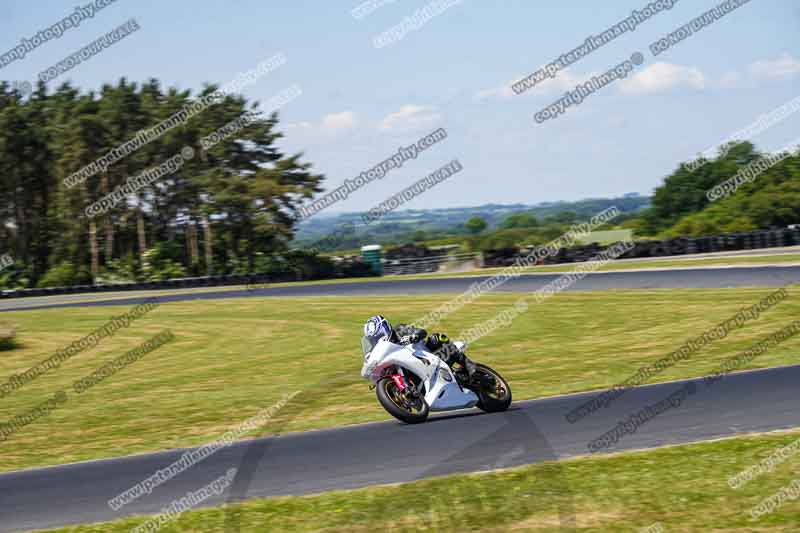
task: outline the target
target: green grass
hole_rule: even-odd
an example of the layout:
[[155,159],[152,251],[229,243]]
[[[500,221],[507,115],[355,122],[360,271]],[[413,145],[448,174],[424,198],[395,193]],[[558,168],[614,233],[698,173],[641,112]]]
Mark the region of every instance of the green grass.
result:
[[[280,412],[274,422],[279,431],[295,431],[388,419],[359,373],[362,360],[358,343],[365,319],[379,312],[395,322],[414,320],[439,305],[453,295],[406,298],[388,297],[344,298],[252,298],[163,304],[150,313],[0,401],[0,422],[32,409],[71,384],[167,327],[176,338],[83,394],[69,393],[68,403],[0,442],[0,471],[204,444],[289,393],[299,389],[298,402],[316,406],[298,413]],[[606,387],[623,380],[640,367],[672,352],[686,339],[700,334],[773,290],[763,289],[616,291],[559,294],[540,305],[534,305],[510,325],[475,342],[468,350],[476,360],[492,365],[510,381],[516,400]],[[0,383],[40,361],[125,311],[126,306],[6,312],[5,320],[17,326],[17,349],[0,352]],[[653,378],[659,381],[698,376],[712,371],[721,361],[800,316],[800,287],[793,287],[787,299],[755,320]],[[518,295],[492,293],[444,319],[439,328],[455,337],[463,330],[495,316],[514,302]],[[750,368],[792,364],[800,361],[800,335],[751,361]],[[261,434],[276,430],[267,426]]]
[[[773,513],[753,520],[747,511],[800,476],[800,459],[793,458],[735,490],[728,487],[727,478],[752,465],[800,437],[800,432],[795,432],[743,437],[608,456],[586,457],[481,474],[458,475],[397,485],[325,493],[320,495],[252,500],[229,508],[219,507],[187,512],[160,530],[164,533],[224,533],[226,513],[238,517],[239,531],[244,533],[269,531],[292,532],[453,531],[527,531],[634,532],[658,522],[665,531],[696,532],[784,532],[797,531],[800,501],[787,501]],[[114,533],[128,531],[148,518],[138,517],[115,522],[61,529],[57,533]],[[562,518],[574,518],[573,527],[563,528]]]

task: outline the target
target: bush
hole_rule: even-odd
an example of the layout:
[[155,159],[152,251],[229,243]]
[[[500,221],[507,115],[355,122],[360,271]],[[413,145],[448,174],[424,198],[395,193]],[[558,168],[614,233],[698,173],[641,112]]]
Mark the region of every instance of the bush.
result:
[[137,271],[136,261],[132,255],[128,257],[109,261],[98,276],[97,281],[98,284],[108,284],[131,283],[141,281],[141,276]]
[[90,273],[84,270],[78,270],[70,261],[65,261],[49,269],[42,278],[38,282],[37,287],[61,287],[75,285],[84,285],[93,283]]
[[5,289],[22,289],[30,287],[33,276],[32,267],[25,265],[21,265],[18,263],[17,263],[3,270],[0,274],[0,288]]
[[345,262],[340,265],[338,269],[341,276],[346,278],[361,277],[370,277],[379,275],[373,270],[371,265],[366,263],[361,260],[353,260],[355,261]]
[[303,279],[321,279],[334,278],[336,271],[335,266],[331,258],[319,256],[305,251],[291,251],[283,255],[292,271],[298,272]]
[[16,338],[16,329],[13,325],[5,323],[1,323],[0,326],[0,351],[10,350],[16,347],[15,336]]
[[142,255],[142,269],[143,275],[146,281],[158,281],[186,277],[186,269],[179,261],[181,250],[180,246],[174,243],[158,243],[146,251]]

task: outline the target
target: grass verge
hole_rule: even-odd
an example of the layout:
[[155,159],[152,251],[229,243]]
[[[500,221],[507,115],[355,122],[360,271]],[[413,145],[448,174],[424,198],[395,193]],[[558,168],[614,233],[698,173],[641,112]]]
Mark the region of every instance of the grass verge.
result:
[[[800,500],[788,501],[771,513],[754,520],[748,513],[751,508],[800,477],[800,461],[793,458],[735,490],[728,487],[727,478],[751,466],[800,437],[800,432],[795,432],[744,437],[607,456],[586,457],[481,474],[457,475],[397,485],[325,493],[313,496],[254,500],[235,505],[230,511],[236,515],[242,533],[270,531],[305,532],[435,531],[529,531],[634,532],[657,523],[666,531],[697,532],[784,532],[797,531]],[[225,533],[225,507],[188,511],[160,530],[164,533]],[[114,533],[127,531],[148,519],[139,517],[114,522],[54,530],[50,533]],[[573,527],[561,528],[571,516]]]

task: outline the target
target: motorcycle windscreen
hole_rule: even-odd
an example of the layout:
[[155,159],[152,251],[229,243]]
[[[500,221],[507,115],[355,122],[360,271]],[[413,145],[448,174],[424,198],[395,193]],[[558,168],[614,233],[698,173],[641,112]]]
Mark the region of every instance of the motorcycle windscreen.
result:
[[361,340],[361,344],[363,355],[366,357],[372,350],[377,343],[378,339],[373,337],[373,338],[368,337],[364,335]]

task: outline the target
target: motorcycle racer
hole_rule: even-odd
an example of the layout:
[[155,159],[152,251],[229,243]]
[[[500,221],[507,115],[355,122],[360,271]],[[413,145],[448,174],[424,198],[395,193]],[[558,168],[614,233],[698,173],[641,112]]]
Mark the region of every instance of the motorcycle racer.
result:
[[[434,333],[429,336],[425,330],[411,325],[402,324],[392,327],[389,321],[380,314],[369,318],[364,327],[364,338],[361,342],[367,342],[373,346],[380,340],[385,338],[394,343],[404,345],[417,343],[424,340],[426,349],[439,357],[457,374],[461,372],[466,373],[466,378],[471,378],[475,371],[475,364],[443,333]],[[458,368],[453,366],[457,364]]]

